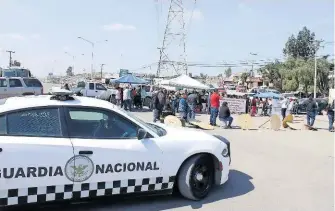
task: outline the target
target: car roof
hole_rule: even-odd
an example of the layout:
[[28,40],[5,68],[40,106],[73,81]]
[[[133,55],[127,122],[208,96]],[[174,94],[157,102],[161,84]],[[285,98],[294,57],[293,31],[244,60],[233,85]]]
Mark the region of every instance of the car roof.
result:
[[40,107],[57,106],[81,106],[96,107],[103,108],[115,111],[119,113],[122,113],[121,109],[120,109],[109,102],[98,99],[85,97],[73,96],[74,100],[61,101],[57,100],[51,100],[52,95],[41,95],[37,96],[32,96],[12,97],[8,98],[3,104],[0,104],[0,113],[21,109],[28,108]]

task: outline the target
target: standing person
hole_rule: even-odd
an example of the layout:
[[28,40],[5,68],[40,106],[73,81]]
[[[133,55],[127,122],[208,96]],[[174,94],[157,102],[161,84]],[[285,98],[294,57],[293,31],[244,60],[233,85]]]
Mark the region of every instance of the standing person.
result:
[[123,92],[124,108],[126,110],[132,111],[131,110],[131,91],[129,87],[127,85]]
[[211,107],[210,103],[210,99],[211,97],[212,91],[210,91],[208,92],[207,101],[207,111],[209,115],[210,113],[210,107]]
[[287,98],[285,96],[284,98],[281,102],[281,109],[282,119],[283,121],[286,116],[286,113],[289,102]]
[[334,132],[334,126],[333,128],[334,120],[335,107],[334,103],[335,105],[335,100],[333,100],[331,104],[330,102],[326,108],[328,118],[329,122],[329,132]]
[[[233,121],[233,117],[231,117],[230,108],[229,110],[228,104],[227,102],[223,102],[221,108],[220,106],[219,116],[219,120],[223,122],[225,126],[224,128],[226,129],[228,128],[232,128],[231,125]],[[228,125],[227,123],[228,121]]]
[[123,94],[124,90],[122,87],[118,89],[120,89],[120,95],[121,103],[121,107],[122,109],[124,105],[124,101]]
[[310,96],[307,103],[306,110],[307,125],[309,126],[313,126],[314,125],[315,117],[316,117],[317,105],[315,101],[314,101],[312,96]]
[[249,106],[250,102],[249,104],[249,99],[247,95],[244,95],[244,99],[246,100],[246,108],[245,113],[247,114],[249,110]]
[[64,89],[70,91],[70,89],[68,84],[67,82],[64,86]]
[[195,117],[195,108],[197,104],[197,100],[198,98],[196,92],[193,90],[191,94],[187,97],[188,109],[188,117],[189,119],[193,119],[194,121]]
[[116,104],[117,106],[121,106],[121,88],[119,87],[118,86],[115,98],[116,100]]
[[220,97],[218,93],[218,91],[216,88],[212,94],[211,93],[210,102],[211,107],[210,110],[210,125],[215,126],[216,126],[216,119],[218,115],[220,101]]
[[146,96],[147,98],[147,94],[145,88],[145,87],[141,87],[141,108],[143,108],[143,106]]
[[255,116],[257,111],[257,103],[258,97],[255,98],[254,96],[251,102],[251,116]]
[[179,106],[178,111],[179,109],[179,114],[180,118],[186,121],[187,121],[187,117],[188,111],[187,103],[186,98],[187,100],[187,95],[185,94],[183,94],[180,99],[179,102]]
[[289,114],[293,114],[294,102],[294,100],[292,99],[288,100],[290,101],[288,106],[288,110],[287,108]]
[[166,99],[164,92],[161,90],[156,94],[155,95],[153,99],[153,122],[157,122],[155,121],[160,120],[161,115],[164,108],[165,107]]

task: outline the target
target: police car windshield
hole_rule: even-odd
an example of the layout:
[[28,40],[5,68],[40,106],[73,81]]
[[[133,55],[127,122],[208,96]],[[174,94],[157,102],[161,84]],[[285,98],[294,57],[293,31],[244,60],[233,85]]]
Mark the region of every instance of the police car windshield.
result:
[[133,119],[135,119],[135,120],[149,128],[159,136],[163,136],[166,135],[166,131],[164,129],[153,124],[148,123],[135,116],[135,115],[130,112],[125,112],[126,114],[127,115]]

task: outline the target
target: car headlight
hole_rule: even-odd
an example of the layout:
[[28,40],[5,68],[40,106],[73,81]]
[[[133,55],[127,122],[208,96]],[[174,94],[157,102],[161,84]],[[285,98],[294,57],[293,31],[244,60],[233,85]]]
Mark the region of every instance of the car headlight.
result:
[[224,148],[222,152],[222,156],[224,157],[228,157],[229,153],[229,150],[226,148]]

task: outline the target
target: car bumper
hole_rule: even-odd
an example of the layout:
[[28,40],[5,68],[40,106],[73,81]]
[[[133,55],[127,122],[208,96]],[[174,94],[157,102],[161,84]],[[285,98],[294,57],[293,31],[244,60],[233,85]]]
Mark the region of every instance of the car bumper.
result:
[[223,137],[218,135],[214,135],[214,137],[218,138],[218,139],[226,144],[228,151],[228,156],[225,157],[221,155],[219,157],[221,158],[219,159],[220,165],[219,169],[220,171],[220,175],[218,179],[216,184],[220,184],[221,185],[225,183],[228,179],[229,177],[229,173],[231,161],[231,155],[230,142],[226,139]]

